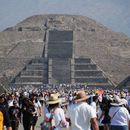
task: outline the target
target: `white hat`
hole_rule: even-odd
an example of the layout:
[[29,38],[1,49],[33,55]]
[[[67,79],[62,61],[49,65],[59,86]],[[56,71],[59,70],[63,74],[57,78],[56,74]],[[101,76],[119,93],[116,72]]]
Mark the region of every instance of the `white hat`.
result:
[[119,96],[115,95],[114,98],[114,103],[111,103],[112,106],[118,106],[125,105],[127,103],[125,101],[119,98]]

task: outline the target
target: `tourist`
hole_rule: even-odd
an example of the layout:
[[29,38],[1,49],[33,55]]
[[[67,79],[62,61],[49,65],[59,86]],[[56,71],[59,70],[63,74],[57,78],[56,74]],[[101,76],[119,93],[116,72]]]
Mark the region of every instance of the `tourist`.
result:
[[52,123],[52,127],[56,129],[54,130],[61,130],[61,128],[68,128],[69,124],[66,120],[65,116],[64,111],[60,106],[61,105],[59,105],[61,101],[59,100],[61,99],[59,99],[57,94],[53,94],[51,95],[50,96],[49,101],[47,103],[49,106],[49,110],[51,114],[52,112],[52,118],[53,116]]
[[35,110],[34,105],[30,100],[30,99],[26,97],[23,99],[22,108],[22,114],[23,116],[22,121],[24,130],[30,130],[31,128],[32,121],[33,117],[32,119],[34,112],[35,114]]
[[118,97],[120,96],[114,95],[114,103],[111,103],[112,106],[111,107],[109,111],[109,114],[111,118],[110,130],[130,130],[130,115],[128,111],[124,106],[126,102],[125,102],[121,99]]
[[95,111],[86,101],[88,97],[86,95],[85,91],[79,91],[77,94],[75,101],[75,104],[69,106],[66,115],[67,118],[70,119],[71,125],[71,130],[90,130],[90,129],[92,125],[93,130],[99,130],[98,124],[97,121],[96,113]]
[[9,114],[11,122],[12,130],[18,130],[19,126],[19,122],[21,122],[21,111],[18,105],[18,102],[14,101],[13,102],[13,106],[9,107]]
[[31,93],[33,94],[30,94],[30,99],[34,106],[35,112],[34,110],[33,115],[31,123],[32,130],[34,130],[37,122],[38,121],[38,117],[41,116],[42,112],[42,107],[40,101],[38,99],[36,94],[35,93]]
[[4,89],[1,87],[0,96],[0,130],[3,130],[5,125],[7,130],[12,130],[9,116],[7,107],[5,107],[5,98],[3,92]]

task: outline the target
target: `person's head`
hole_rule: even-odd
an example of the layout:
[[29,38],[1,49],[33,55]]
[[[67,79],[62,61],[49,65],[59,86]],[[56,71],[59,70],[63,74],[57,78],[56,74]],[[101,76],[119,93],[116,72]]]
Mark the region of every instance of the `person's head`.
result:
[[97,96],[93,96],[93,101],[96,102],[98,101],[98,96],[96,95]]
[[18,102],[17,101],[13,101],[13,106],[17,107],[18,106]]
[[24,104],[27,106],[34,106],[33,102],[27,97],[25,97],[24,100]]
[[14,100],[15,99],[15,95],[14,94],[10,94],[9,97],[10,100]]
[[6,91],[3,86],[0,86],[0,104],[4,102],[5,100],[5,93]]
[[37,95],[35,93],[31,93],[33,94],[29,94],[31,95],[29,96],[32,101],[37,99]]
[[5,100],[4,95],[0,95],[0,104],[2,104]]

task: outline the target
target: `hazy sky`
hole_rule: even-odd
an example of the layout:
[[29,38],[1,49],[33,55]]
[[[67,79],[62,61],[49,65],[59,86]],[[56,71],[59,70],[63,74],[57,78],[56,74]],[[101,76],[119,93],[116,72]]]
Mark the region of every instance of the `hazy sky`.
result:
[[129,36],[130,38],[130,0],[0,0],[0,31],[8,27],[16,25],[18,23],[28,17],[37,14],[70,14],[87,16],[99,22],[115,31],[119,32],[123,32]]

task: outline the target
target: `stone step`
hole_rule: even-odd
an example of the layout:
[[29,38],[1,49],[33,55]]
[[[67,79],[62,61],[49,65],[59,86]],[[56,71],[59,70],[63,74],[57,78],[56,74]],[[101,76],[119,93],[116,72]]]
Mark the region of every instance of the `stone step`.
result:
[[25,86],[27,86],[32,85],[30,86],[38,87],[43,85],[43,82],[21,82],[23,83],[19,82],[16,82],[12,85],[18,87]]
[[108,82],[108,78],[102,77],[83,77],[83,75],[81,79],[81,77],[75,77],[75,82],[84,83],[82,82],[95,83],[107,83]]
[[97,68],[96,64],[82,63],[84,64],[75,64],[74,69],[77,70],[96,70]]
[[15,82],[42,82],[43,81],[43,77],[41,76],[19,76],[21,77],[17,77],[15,80]]
[[43,72],[45,70],[41,69],[42,70],[38,69],[40,70],[36,69],[35,70],[31,69],[27,69],[24,71],[36,72]]
[[89,63],[91,63],[91,59],[89,58],[76,58],[74,59],[75,63],[76,64]]
[[30,62],[33,63],[47,63],[47,59],[42,58],[44,59],[40,58],[37,58],[39,59],[34,59]]
[[31,70],[40,70],[47,69],[48,66],[46,65],[41,65],[43,66],[37,65],[30,65],[26,67],[26,69]]
[[33,62],[29,65],[40,66],[46,65],[48,64],[40,63],[36,63]]
[[72,41],[73,39],[73,31],[65,31],[67,30],[63,31],[51,30],[50,29],[49,34],[48,41],[54,41],[52,42],[57,41],[61,41],[59,42],[66,41]]
[[53,78],[50,80],[54,82],[52,83],[70,83],[71,81],[71,69],[70,62],[71,64],[70,60],[64,59],[52,59],[52,67],[51,65],[52,69],[52,72],[50,76],[51,77]]
[[45,71],[41,70],[34,71],[36,70],[29,70],[31,71],[27,70],[29,71],[26,70],[21,72],[21,76],[42,76],[43,74],[43,76],[47,74],[48,74],[47,70],[43,70]]
[[26,75],[27,76],[23,75],[19,77],[22,78],[43,78],[43,76],[36,76],[30,75],[32,76]]
[[82,76],[103,76],[102,71],[94,70],[75,70],[74,74],[76,78],[77,77],[81,76],[82,79]]
[[72,43],[68,44],[69,43],[65,44],[48,44],[48,57],[53,58],[71,58],[72,56]]
[[128,81],[127,84],[127,86],[130,86],[130,81]]
[[89,83],[88,82],[87,87],[96,88],[101,88],[105,89],[111,87],[109,83],[100,83],[92,84],[94,83]]

